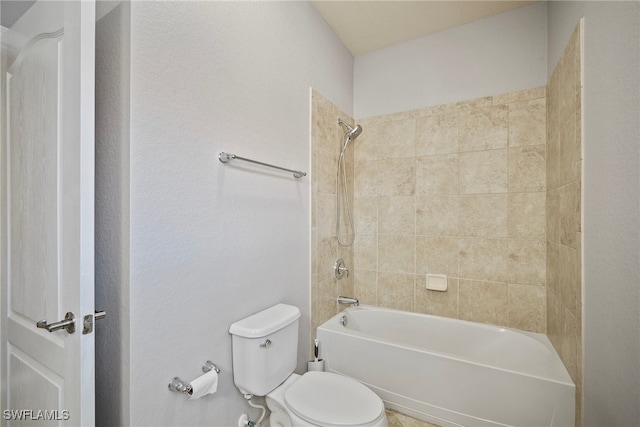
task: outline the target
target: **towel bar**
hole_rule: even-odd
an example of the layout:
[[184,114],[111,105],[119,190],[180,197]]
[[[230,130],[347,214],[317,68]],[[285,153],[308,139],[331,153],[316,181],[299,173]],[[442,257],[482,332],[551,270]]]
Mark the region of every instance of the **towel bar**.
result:
[[234,154],[223,152],[219,153],[219,160],[223,163],[227,163],[235,159],[249,162],[269,167],[288,172],[293,173],[294,178],[300,178],[307,175],[306,173],[301,171],[289,169],[258,161],[238,156]]

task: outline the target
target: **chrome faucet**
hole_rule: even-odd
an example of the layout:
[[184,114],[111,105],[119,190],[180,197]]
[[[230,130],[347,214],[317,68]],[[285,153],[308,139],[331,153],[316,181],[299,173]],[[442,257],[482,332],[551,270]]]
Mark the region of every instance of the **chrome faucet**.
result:
[[343,278],[343,277],[345,273],[348,278],[349,276],[349,271],[345,264],[345,263],[342,259],[338,259],[334,265],[334,269],[335,277],[339,280]]
[[338,296],[337,300],[338,304],[350,304],[356,306],[360,305],[358,299],[349,297],[342,296]]

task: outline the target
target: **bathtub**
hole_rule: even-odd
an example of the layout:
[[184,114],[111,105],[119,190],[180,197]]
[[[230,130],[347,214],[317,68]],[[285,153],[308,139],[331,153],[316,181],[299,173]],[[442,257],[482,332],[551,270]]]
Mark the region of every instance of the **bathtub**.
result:
[[321,356],[325,361],[325,370],[354,378],[369,387],[383,399],[386,407],[441,426],[574,426],[575,386],[546,335],[460,320],[361,305],[347,309],[318,327],[317,336],[320,343]]

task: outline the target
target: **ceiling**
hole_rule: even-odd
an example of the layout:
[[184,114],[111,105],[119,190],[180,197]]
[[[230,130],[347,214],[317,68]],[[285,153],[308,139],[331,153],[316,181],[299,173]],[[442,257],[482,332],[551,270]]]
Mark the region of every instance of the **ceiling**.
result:
[[354,56],[360,55],[404,41],[440,31],[504,12],[533,3],[535,1],[469,1],[447,0],[443,1],[421,0],[408,1],[404,0],[380,1],[362,0],[341,1],[328,0],[316,0],[311,2]]
[[[354,56],[360,55],[404,41],[430,34],[514,9],[535,2],[528,0],[500,0],[490,1],[474,0],[470,1],[452,0],[336,0],[316,0],[311,2]],[[36,1],[30,0],[1,0],[0,5],[1,26],[9,27]]]

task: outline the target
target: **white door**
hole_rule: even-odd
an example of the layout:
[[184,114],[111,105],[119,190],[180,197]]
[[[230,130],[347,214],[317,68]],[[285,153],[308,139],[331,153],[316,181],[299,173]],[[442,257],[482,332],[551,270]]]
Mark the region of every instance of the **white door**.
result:
[[[2,425],[93,425],[95,420],[94,375],[94,333],[83,331],[85,315],[92,323],[94,311],[94,86],[95,2],[86,0],[62,2],[42,0],[32,6],[4,37],[13,50],[6,59],[6,82],[3,99],[6,104],[3,117],[2,198],[2,270],[1,322],[2,328],[1,381]],[[65,319],[66,312],[75,315],[75,332],[65,329],[49,331],[55,323]]]

